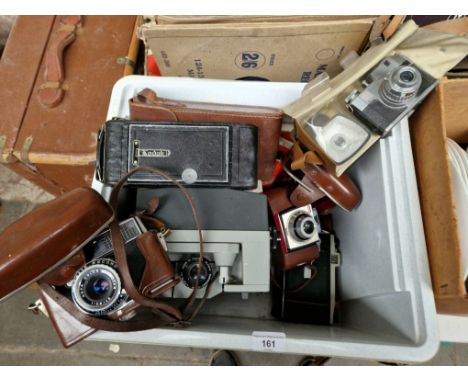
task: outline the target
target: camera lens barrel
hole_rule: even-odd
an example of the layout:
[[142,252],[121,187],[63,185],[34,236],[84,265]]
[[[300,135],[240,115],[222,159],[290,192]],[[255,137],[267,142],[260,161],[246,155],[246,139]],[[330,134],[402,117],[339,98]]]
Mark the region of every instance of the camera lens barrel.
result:
[[407,100],[415,96],[422,83],[422,76],[418,69],[411,66],[400,66],[392,72],[389,75],[382,83],[380,90],[380,94],[384,101],[393,106],[404,106]]
[[207,259],[203,258],[200,267],[200,271],[198,271],[199,267],[199,257],[194,257],[185,261],[182,266],[180,273],[184,283],[188,288],[194,289],[198,278],[198,289],[204,287],[212,277],[212,267]]
[[83,267],[77,272],[71,288],[71,295],[73,300],[77,307],[86,313],[97,316],[107,315],[119,309],[126,301],[127,297],[122,288],[120,277],[117,271],[117,264],[112,259],[97,259],[90,262]]
[[295,219],[294,224],[294,231],[297,237],[302,240],[307,240],[311,238],[314,233],[315,229],[315,222],[312,216],[305,214],[301,214]]

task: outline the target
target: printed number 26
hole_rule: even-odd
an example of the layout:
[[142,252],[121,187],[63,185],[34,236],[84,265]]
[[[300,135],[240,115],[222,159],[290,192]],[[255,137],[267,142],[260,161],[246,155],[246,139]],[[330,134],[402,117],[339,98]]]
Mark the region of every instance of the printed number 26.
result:
[[272,349],[276,348],[275,347],[275,340],[262,340],[262,342],[263,348]]
[[242,53],[242,62],[241,66],[244,68],[256,68],[258,65],[258,61],[260,57],[261,56],[257,53]]

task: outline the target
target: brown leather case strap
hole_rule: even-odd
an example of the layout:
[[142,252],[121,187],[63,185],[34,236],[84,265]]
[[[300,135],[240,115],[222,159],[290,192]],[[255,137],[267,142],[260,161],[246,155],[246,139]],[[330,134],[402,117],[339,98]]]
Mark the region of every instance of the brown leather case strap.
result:
[[160,243],[156,237],[154,231],[147,231],[136,238],[136,244],[145,259],[146,265],[141,280],[139,289],[143,295],[151,298],[155,298],[160,295],[165,291],[175,286],[179,281],[176,277],[174,268],[167,257]]
[[306,164],[302,170],[308,179],[335,203],[345,210],[350,211],[357,207],[360,204],[362,197],[361,193],[357,187],[349,177],[345,174],[339,177],[337,177],[333,174],[329,172],[321,166],[313,164]]
[[[178,309],[166,304],[155,301],[142,295],[134,284],[129,271],[124,245],[118,223],[115,219],[110,225],[111,237],[114,250],[114,254],[120,271],[125,289],[129,296],[140,305],[150,308],[161,310],[173,316],[178,320],[182,320],[183,316],[182,312]],[[112,191],[109,203],[114,212],[118,210],[118,198],[120,190],[126,183],[128,178],[139,172],[151,173],[159,175],[170,181],[179,188],[187,200],[191,208],[196,228],[199,234],[200,252],[198,271],[200,273],[204,250],[203,247],[203,238],[197,210],[187,190],[177,181],[164,172],[153,167],[138,167],[125,175],[115,186]],[[197,277],[197,281],[191,295],[188,299],[184,310],[190,308],[196,297],[199,277]]]
[[[322,166],[320,160],[313,151],[309,151],[304,154],[298,142],[292,137],[294,145],[290,152],[292,158],[291,169],[296,170],[301,169],[309,180],[322,192],[326,195],[336,204],[345,210],[350,211],[355,208],[360,204],[362,197],[361,193],[357,187],[349,177],[345,174],[339,177],[337,177]],[[287,165],[283,161],[283,166]],[[297,182],[302,186],[301,182]]]
[[149,202],[145,210],[140,211],[136,213],[136,216],[155,229],[164,234],[168,229],[165,223],[158,219],[153,216],[156,212],[159,206],[160,200],[156,194]]
[[291,149],[290,154],[292,158],[291,168],[294,170],[303,169],[306,163],[317,164],[323,164],[322,160],[319,158],[317,154],[312,151],[308,151],[304,153],[301,148],[299,142],[295,142]]
[[[171,122],[176,122],[179,120],[175,112],[169,108],[157,102],[158,98],[156,92],[150,89],[146,88],[137,94],[134,98],[129,100],[130,111],[133,119],[141,119],[138,117],[144,117],[143,120],[151,120],[149,119]],[[173,101],[173,106],[178,102]]]
[[293,205],[297,207],[301,207],[306,205],[315,203],[318,200],[326,196],[322,191],[320,191],[305,175],[302,179],[302,183],[308,187],[307,190],[303,185],[299,184],[293,191],[290,196],[290,200]]
[[46,53],[45,61],[44,82],[40,87],[39,92],[39,100],[42,105],[46,107],[52,108],[58,105],[62,100],[64,93],[62,86],[65,77],[63,65],[63,53],[66,47],[74,41],[76,37],[76,30],[81,21],[81,16],[61,16],[60,21],[60,26],[53,37]]

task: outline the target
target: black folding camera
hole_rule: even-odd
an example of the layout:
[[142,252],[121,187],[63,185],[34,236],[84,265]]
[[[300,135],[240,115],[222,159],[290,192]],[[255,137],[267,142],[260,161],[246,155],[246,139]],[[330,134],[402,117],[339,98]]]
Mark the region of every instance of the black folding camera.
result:
[[[257,187],[257,130],[254,126],[237,124],[216,124],[210,123],[200,124],[150,122],[141,122],[116,119],[106,122],[98,137],[97,179],[106,184],[115,185],[123,175],[137,167],[155,167],[164,171],[177,180],[182,182],[187,186],[227,187],[237,189],[252,189]],[[128,184],[145,185],[171,185],[170,181],[159,175],[151,173],[137,173],[128,179]]]
[[364,90],[360,91],[354,90],[346,99],[347,104],[352,113],[377,134],[386,135],[401,119],[409,114],[434,88],[438,81],[401,55],[393,55],[382,60],[367,76],[363,82]]
[[289,322],[323,325],[333,324],[335,317],[335,277],[336,269],[340,264],[340,254],[337,249],[336,239],[334,235],[321,233],[320,257],[314,261],[313,266],[306,265],[286,271],[275,269],[275,278],[276,282],[273,288],[273,296],[272,315],[281,320]]

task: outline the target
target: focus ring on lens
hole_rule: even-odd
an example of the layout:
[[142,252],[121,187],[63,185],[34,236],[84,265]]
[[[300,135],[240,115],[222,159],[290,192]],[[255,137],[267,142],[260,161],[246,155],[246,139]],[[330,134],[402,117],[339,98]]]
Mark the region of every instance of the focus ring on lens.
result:
[[392,104],[397,105],[404,104],[407,100],[415,95],[420,87],[422,82],[422,78],[419,70],[411,66],[404,66],[396,69],[382,82],[380,94],[383,98]]
[[199,278],[198,289],[204,287],[211,278],[212,274],[212,269],[210,264],[208,260],[204,258],[202,259],[200,272],[197,272],[198,269],[199,259],[198,257],[193,257],[184,262],[181,269],[180,273],[184,283],[186,286],[193,289],[195,286],[198,274]]
[[299,238],[303,240],[308,240],[313,235],[315,228],[315,222],[313,218],[309,215],[305,214],[301,214],[295,219],[294,224],[294,231],[295,233],[298,237]]
[[[120,278],[117,269],[117,264],[112,259],[98,259],[90,262],[83,267],[76,273],[71,292],[72,298],[77,307],[87,313],[94,315],[107,315],[118,309],[123,303],[125,299],[122,292],[122,288]],[[96,285],[90,284],[99,282],[103,280],[109,285],[109,292],[105,299],[98,298],[99,292],[96,292],[96,296],[90,296],[89,289],[96,289]]]

